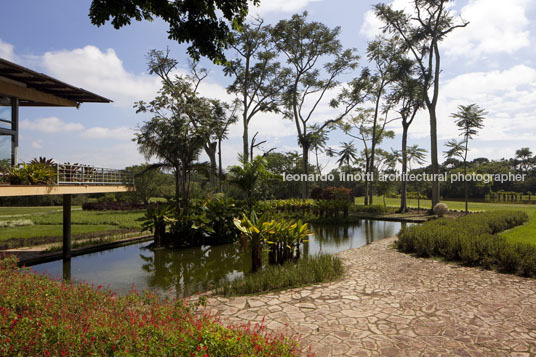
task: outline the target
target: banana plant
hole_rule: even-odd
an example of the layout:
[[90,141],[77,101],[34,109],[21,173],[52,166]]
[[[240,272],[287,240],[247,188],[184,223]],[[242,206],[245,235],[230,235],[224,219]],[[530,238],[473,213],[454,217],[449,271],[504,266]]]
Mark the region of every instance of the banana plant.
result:
[[253,210],[249,218],[244,214],[242,219],[235,218],[234,223],[241,233],[241,240],[242,246],[245,250],[251,245],[252,271],[254,272],[259,270],[262,266],[262,250],[269,235],[273,234],[273,227],[276,221],[272,220],[268,220],[265,215],[264,215],[259,218]]

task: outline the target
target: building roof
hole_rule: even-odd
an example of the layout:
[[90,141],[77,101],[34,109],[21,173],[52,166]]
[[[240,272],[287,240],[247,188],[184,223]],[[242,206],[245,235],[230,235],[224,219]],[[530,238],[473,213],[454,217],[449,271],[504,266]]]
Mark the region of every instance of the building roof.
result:
[[39,73],[6,60],[0,58],[0,95],[18,98],[21,106],[73,106],[78,107],[80,103],[109,103],[113,101],[88,91],[68,84],[41,73]]

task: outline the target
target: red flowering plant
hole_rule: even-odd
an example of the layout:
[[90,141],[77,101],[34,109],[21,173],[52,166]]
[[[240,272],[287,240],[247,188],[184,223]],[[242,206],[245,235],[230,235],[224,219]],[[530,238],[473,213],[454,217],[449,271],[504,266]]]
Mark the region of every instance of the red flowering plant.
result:
[[15,259],[7,258],[0,260],[0,355],[65,356],[165,356],[294,356],[299,354],[299,344],[285,336],[258,332],[263,327],[226,327],[204,311],[202,302],[194,304],[178,299],[162,298],[154,294],[132,292],[124,296],[119,296],[113,292],[100,287],[96,289],[86,284],[74,284],[52,280],[48,277],[35,274],[17,268]]

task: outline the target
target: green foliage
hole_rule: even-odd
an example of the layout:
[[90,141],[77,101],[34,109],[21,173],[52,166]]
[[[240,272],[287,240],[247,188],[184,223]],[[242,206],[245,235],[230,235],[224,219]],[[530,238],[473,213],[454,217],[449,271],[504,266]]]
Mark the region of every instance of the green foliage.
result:
[[391,213],[395,211],[392,207],[388,207],[384,205],[355,205],[353,209],[355,212],[376,214],[380,214]]
[[154,240],[157,247],[161,246],[164,238],[167,226],[178,221],[173,217],[173,209],[171,205],[167,204],[155,204],[153,205],[149,205],[142,220],[141,227],[142,231],[149,231],[154,232]]
[[233,221],[234,217],[239,217],[246,211],[244,205],[231,198],[228,198],[221,194],[217,194],[210,198],[204,201],[200,209],[205,215],[209,222],[211,232],[206,232],[210,237],[209,243],[214,244],[230,243],[236,240],[239,233]]
[[54,184],[56,181],[56,171],[53,166],[47,163],[38,162],[34,160],[34,162],[28,163],[23,163],[18,167],[13,167],[9,169],[8,176],[8,181],[14,185],[45,185]]
[[331,255],[321,255],[313,257],[304,258],[294,262],[288,262],[282,265],[271,265],[266,267],[261,271],[247,275],[241,278],[228,282],[222,283],[216,290],[217,293],[228,296],[233,295],[256,294],[276,290],[286,289],[298,287],[305,285],[313,284],[332,281],[342,277],[344,270],[342,262],[338,257]]
[[262,156],[257,156],[250,162],[243,161],[242,165],[232,166],[229,170],[229,174],[227,180],[230,183],[237,186],[245,192],[247,200],[252,203],[259,199],[262,194],[262,184],[269,180],[274,179],[274,175],[266,169],[266,161]]
[[0,289],[2,293],[0,301],[0,341],[0,355],[9,356],[198,356],[291,356],[299,354],[298,343],[281,335],[269,334],[262,325],[242,326],[227,328],[204,311],[206,300],[202,298],[196,303],[178,299],[162,298],[156,294],[132,292],[124,296],[117,296],[114,292],[86,285],[54,281],[48,278],[17,269],[14,258],[0,259]]
[[249,218],[245,215],[240,219],[235,218],[234,223],[241,233],[242,245],[245,248],[251,247],[252,257],[252,270],[256,271],[262,267],[262,259],[261,250],[265,247],[269,246],[269,264],[280,264],[300,257],[300,246],[311,233],[308,229],[308,225],[300,220],[296,222],[283,219],[276,220],[265,214],[259,218],[254,211]]
[[511,243],[498,233],[527,222],[528,218],[526,213],[518,211],[495,211],[468,215],[457,219],[442,218],[402,229],[398,236],[397,249],[404,252],[411,253],[424,257],[440,256],[448,260],[458,261],[469,266],[479,266],[489,269],[496,269],[502,272],[518,274],[524,276],[536,276],[536,246],[519,243]]
[[191,43],[187,50],[192,59],[199,60],[201,56],[206,56],[216,64],[225,63],[224,51],[232,40],[232,29],[236,30],[241,29],[248,13],[249,6],[259,4],[259,0],[255,0],[251,3],[245,0],[207,0],[191,2],[183,1],[176,2],[149,0],[145,1],[135,0],[123,0],[119,2],[110,0],[92,0],[89,16],[93,24],[99,26],[104,25],[108,20],[117,29],[130,24],[133,18],[138,21],[145,20],[152,21],[156,18],[160,18],[169,24],[168,38],[179,43]]
[[148,203],[152,197],[172,197],[174,192],[174,179],[172,175],[161,172],[163,171],[158,167],[154,168],[147,164],[142,164],[128,167],[124,170],[128,173],[133,175],[135,180],[136,190],[133,192],[123,193],[117,194],[119,200],[125,200],[139,202]]

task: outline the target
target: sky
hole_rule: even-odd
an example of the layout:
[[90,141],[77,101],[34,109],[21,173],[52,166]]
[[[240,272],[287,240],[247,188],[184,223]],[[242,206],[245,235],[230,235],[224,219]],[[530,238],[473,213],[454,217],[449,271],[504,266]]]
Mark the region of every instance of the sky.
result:
[[[20,160],[28,161],[35,157],[44,156],[61,162],[82,163],[101,167],[120,168],[145,162],[132,139],[137,129],[150,115],[134,113],[133,102],[140,100],[152,100],[160,86],[159,80],[147,73],[146,56],[149,50],[169,48],[181,68],[188,68],[187,46],[167,40],[167,25],[161,21],[141,22],[116,30],[109,24],[99,27],[92,25],[88,16],[91,0],[3,1],[0,16],[0,57],[112,99],[112,104],[83,104],[78,108],[20,108]],[[476,103],[487,111],[483,129],[471,144],[469,158],[484,157],[495,159],[512,157],[517,149],[528,146],[535,152],[536,114],[536,3],[531,0],[457,0],[452,3],[451,11],[470,23],[466,28],[455,30],[440,46],[442,57],[441,87],[438,108],[438,134],[441,153],[448,139],[460,138],[451,115],[461,105]],[[251,16],[261,16],[269,25],[307,10],[310,20],[322,22],[330,27],[341,26],[341,41],[344,47],[357,49],[361,59],[355,77],[367,63],[365,51],[368,42],[380,33],[381,25],[371,10],[378,0],[261,0],[261,7],[251,10]],[[253,119],[250,133],[259,132],[258,138],[268,142],[260,148],[266,150],[276,147],[278,151],[299,151],[294,123],[274,114],[261,114]],[[210,70],[200,89],[203,96],[230,101],[234,98],[225,91],[232,79],[223,75],[222,69],[203,59],[200,64]],[[429,149],[429,128],[427,112],[422,111],[410,129],[409,143]],[[224,166],[237,164],[237,155],[241,150],[242,127],[238,124],[231,128],[229,139],[224,144],[223,156]],[[339,132],[331,132],[328,145],[336,149],[352,139]],[[326,103],[319,109],[314,121],[320,121],[333,113]],[[400,148],[399,135],[381,145],[385,150]],[[409,0],[384,0],[398,8],[405,8]],[[335,165],[335,158],[320,157],[329,168]],[[397,133],[401,132],[401,123],[395,121],[390,127]]]

